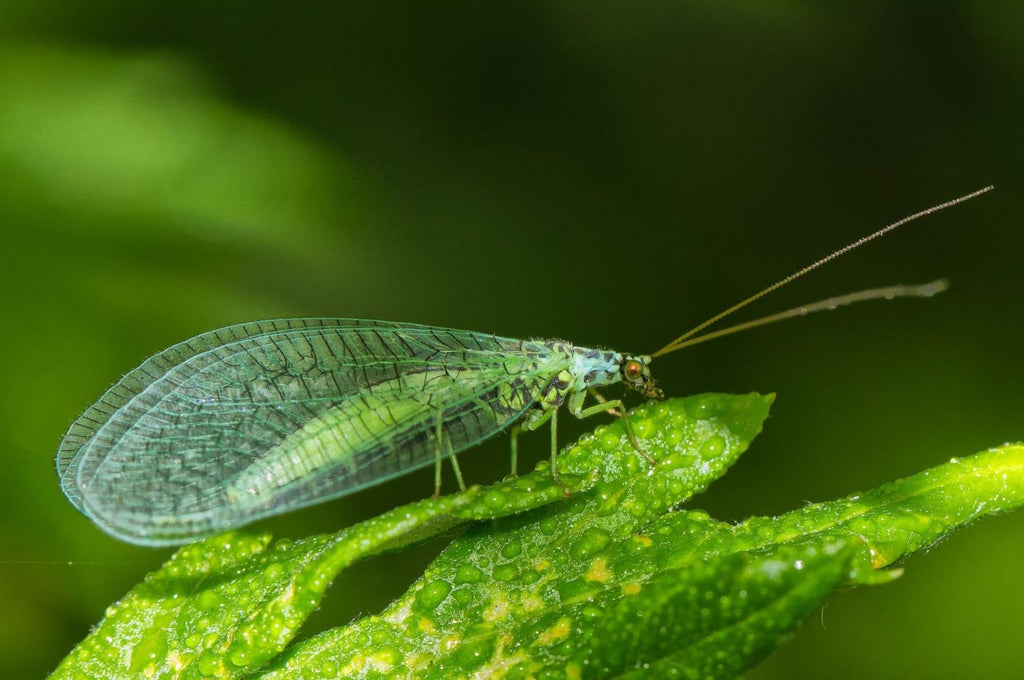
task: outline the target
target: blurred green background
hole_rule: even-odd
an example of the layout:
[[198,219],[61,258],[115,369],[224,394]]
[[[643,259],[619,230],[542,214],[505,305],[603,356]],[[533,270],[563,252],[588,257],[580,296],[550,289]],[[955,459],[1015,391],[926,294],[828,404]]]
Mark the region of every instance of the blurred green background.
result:
[[[775,513],[858,490],[1009,440],[1024,439],[1021,296],[1024,291],[1024,133],[1024,12],[1019,2],[943,2],[351,3],[343,4],[0,0],[0,350],[5,358],[0,387],[0,663],[5,678],[38,677],[49,671],[121,594],[170,553],[118,544],[76,513],[59,491],[52,458],[65,428],[101,392],[149,354],[199,332],[239,321],[278,316],[342,316],[414,321],[522,337],[556,337],[629,351],[651,351],[717,311],[850,240],[918,209],[993,183],[996,193],[907,227],[755,305],[745,318],[849,290],[949,276],[954,287],[934,300],[867,305],[732,337],[660,360],[655,373],[671,396],[706,391],[776,391],[779,396],[765,432],[729,476],[693,503],[724,519]],[[890,586],[841,593],[751,677],[1022,678],[1024,513],[982,522],[907,564],[907,575]],[[356,567],[334,586],[309,633],[376,610],[405,588],[443,542]],[[332,530],[431,492],[428,469],[407,479],[261,525],[287,537]],[[500,438],[461,460],[471,481],[496,480],[507,470],[507,439]],[[547,441],[543,433],[524,440],[526,455],[542,459]]]

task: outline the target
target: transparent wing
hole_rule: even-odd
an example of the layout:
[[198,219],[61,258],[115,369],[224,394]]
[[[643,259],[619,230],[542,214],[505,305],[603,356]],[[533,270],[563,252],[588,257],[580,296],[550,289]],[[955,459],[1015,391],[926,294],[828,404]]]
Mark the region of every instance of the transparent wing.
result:
[[439,444],[444,454],[456,453],[489,437],[518,419],[568,360],[543,343],[408,324],[342,319],[288,319],[244,324],[206,333],[167,349],[128,374],[74,422],[58,450],[57,465],[63,489],[72,503],[109,533],[130,542],[154,545],[179,543],[357,490],[434,462]]

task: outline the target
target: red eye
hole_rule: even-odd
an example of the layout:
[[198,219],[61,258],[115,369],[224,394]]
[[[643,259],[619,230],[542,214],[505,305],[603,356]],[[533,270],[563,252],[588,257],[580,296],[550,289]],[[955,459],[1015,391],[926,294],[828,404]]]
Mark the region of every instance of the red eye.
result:
[[642,364],[638,361],[634,360],[626,361],[624,368],[624,373],[627,379],[634,380],[638,379],[642,376],[643,370]]

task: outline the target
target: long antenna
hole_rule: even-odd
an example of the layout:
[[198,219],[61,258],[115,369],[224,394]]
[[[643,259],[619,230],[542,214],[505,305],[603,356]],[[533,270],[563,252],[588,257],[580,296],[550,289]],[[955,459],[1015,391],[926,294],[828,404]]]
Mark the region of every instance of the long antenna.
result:
[[881,299],[889,300],[900,297],[913,297],[926,298],[931,297],[948,289],[949,283],[944,278],[929,283],[917,285],[896,285],[859,291],[818,301],[726,328],[676,342],[651,356],[654,357],[717,338],[782,320],[821,311],[828,311],[859,302]]
[[755,301],[784,286],[827,263],[865,244],[917,219],[967,201],[987,192],[995,188],[991,185],[970,193],[923,210],[903,218],[875,232],[861,238],[839,249],[767,287],[707,320],[678,337],[650,356],[655,357],[668,353],[685,346],[683,343],[703,330]]

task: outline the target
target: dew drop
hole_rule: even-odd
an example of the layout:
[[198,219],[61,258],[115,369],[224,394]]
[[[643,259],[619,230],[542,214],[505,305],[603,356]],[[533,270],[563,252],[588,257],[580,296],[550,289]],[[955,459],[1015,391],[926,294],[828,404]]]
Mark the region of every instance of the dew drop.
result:
[[700,456],[705,460],[710,460],[719,457],[724,452],[726,445],[725,439],[718,434],[709,438],[702,446],[700,452]]
[[456,573],[455,580],[455,584],[463,584],[476,583],[480,581],[483,575],[482,571],[473,565],[465,564],[460,567]]
[[508,582],[515,579],[519,573],[518,568],[512,564],[505,565],[497,566],[492,570],[492,575],[495,580]]
[[504,494],[497,490],[490,490],[483,498],[483,502],[488,508],[495,509],[503,509],[507,504],[507,496]]
[[504,545],[501,550],[501,555],[507,559],[511,559],[519,556],[522,552],[522,544],[518,541],[512,540]]
[[572,544],[570,551],[573,556],[578,559],[585,559],[591,557],[605,548],[611,540],[611,536],[609,532],[603,529],[595,528],[588,528],[579,539]]
[[241,647],[232,651],[229,656],[229,661],[235,666],[239,668],[244,667],[249,664],[250,658],[250,650],[245,647]]
[[416,601],[417,607],[421,610],[432,610],[437,608],[447,597],[451,590],[451,586],[448,582],[440,580],[435,580],[425,585],[416,595]]

